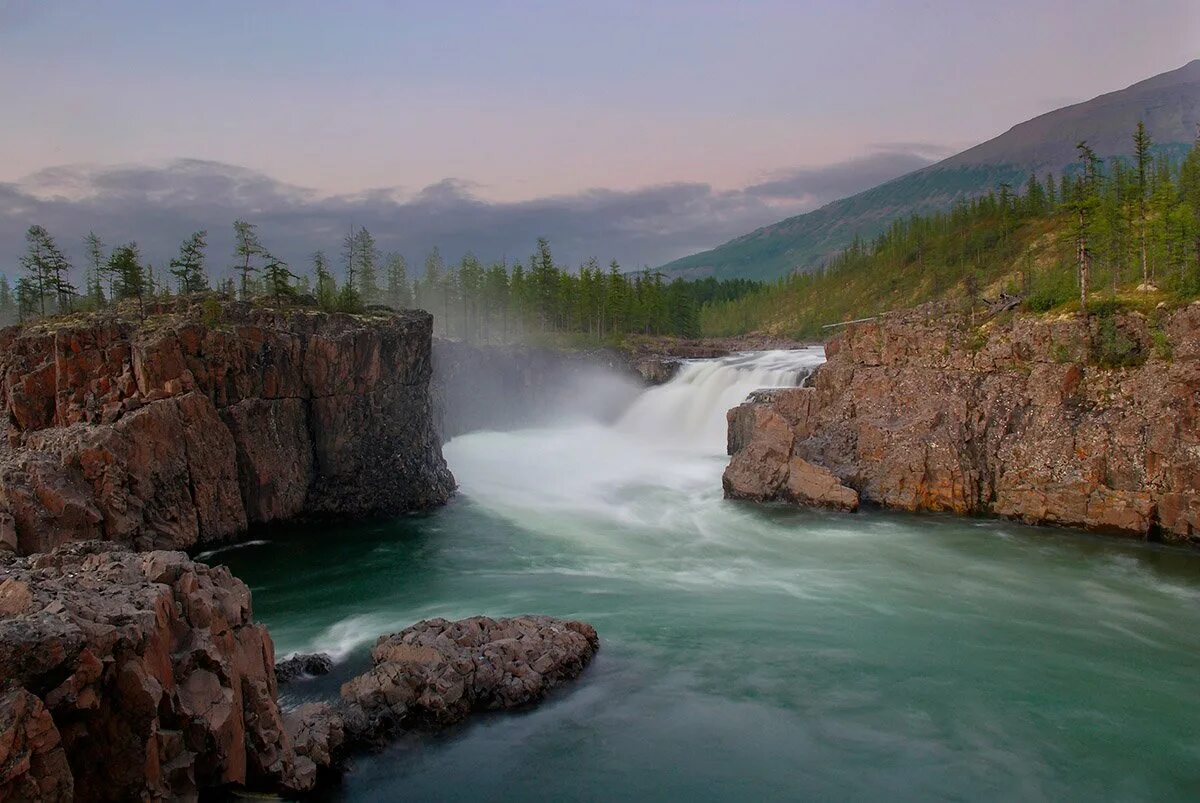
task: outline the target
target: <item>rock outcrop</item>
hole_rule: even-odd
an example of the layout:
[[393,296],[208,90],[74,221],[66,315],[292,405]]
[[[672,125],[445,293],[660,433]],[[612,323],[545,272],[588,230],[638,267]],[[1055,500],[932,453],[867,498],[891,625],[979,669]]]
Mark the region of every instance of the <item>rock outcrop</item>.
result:
[[513,709],[538,701],[559,684],[577,676],[591,660],[600,644],[595,630],[585,623],[538,616],[526,616],[496,620],[481,616],[453,622],[442,619],[423,621],[391,636],[381,637],[372,651],[373,669],[342,686],[346,730],[356,742],[376,743],[404,730],[442,728],[460,721],[474,711]]
[[331,656],[325,653],[303,654],[298,653],[278,662],[275,666],[275,674],[278,684],[285,684],[303,678],[309,678],[328,674],[333,668],[333,661]]
[[0,386],[7,419],[6,436],[0,443],[0,547],[29,555],[71,541],[102,538],[144,549],[183,548],[228,540],[251,524],[313,514],[373,515],[427,508],[445,502],[454,482],[442,458],[430,403],[431,317],[420,311],[353,316],[302,309],[274,310],[213,299],[203,304],[182,301],[149,309],[145,321],[103,315],[53,320],[0,331]]
[[266,790],[305,788],[297,776],[294,750],[277,703],[272,641],[264,628],[252,620],[249,589],[223,568],[191,562],[183,553],[115,551],[96,541],[69,545],[36,557],[0,557],[0,675],[5,683],[0,699],[0,799],[77,800],[173,799],[194,796],[201,789],[232,786]]
[[724,479],[727,496],[755,499],[781,499],[853,508],[853,492],[863,501],[901,509],[995,514],[1037,524],[1051,524],[1200,544],[1200,304],[1170,312],[1047,319],[1021,316],[974,327],[961,319],[930,308],[852,326],[827,345],[827,360],[806,387],[764,392],[729,412],[729,450],[732,458]]
[[404,731],[434,729],[456,723],[473,711],[505,709],[536,702],[557,685],[579,674],[599,647],[595,630],[583,623],[533,616],[496,620],[480,617],[454,622],[432,619],[380,640],[373,651],[374,668],[344,685],[341,701],[307,703],[287,712],[279,708],[273,643],[265,628],[252,619],[250,591],[226,569],[193,562],[182,552],[133,552],[102,541],[64,545],[47,554],[0,557],[0,799],[61,801],[193,799],[204,790],[239,789],[262,792],[304,793],[338,770],[348,749],[376,745]]

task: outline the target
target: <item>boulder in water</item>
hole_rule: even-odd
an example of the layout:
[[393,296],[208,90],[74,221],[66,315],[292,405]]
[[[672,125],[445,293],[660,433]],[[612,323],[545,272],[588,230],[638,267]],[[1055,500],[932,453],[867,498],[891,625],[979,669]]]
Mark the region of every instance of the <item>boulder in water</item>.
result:
[[559,684],[580,674],[600,645],[595,629],[586,623],[541,616],[523,616],[497,620],[482,616],[452,622],[441,618],[420,622],[398,633],[380,638],[372,651],[373,669],[342,686],[346,733],[359,743],[377,744],[403,730],[428,730],[452,725],[476,711],[511,709],[538,701]]
[[314,677],[327,674],[333,669],[333,660],[327,653],[304,654],[298,653],[275,664],[275,674],[278,683],[282,684],[308,677]]

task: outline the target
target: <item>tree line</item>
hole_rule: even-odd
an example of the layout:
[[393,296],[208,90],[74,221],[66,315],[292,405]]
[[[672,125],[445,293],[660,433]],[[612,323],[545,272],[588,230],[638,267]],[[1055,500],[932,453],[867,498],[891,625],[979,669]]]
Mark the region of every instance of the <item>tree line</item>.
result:
[[210,273],[206,231],[197,231],[184,240],[164,271],[145,261],[135,241],[109,248],[94,231],[83,240],[82,288],[73,284],[74,267],[46,228],[33,224],[26,233],[26,249],[15,288],[0,274],[0,318],[7,323],[53,314],[101,309],[116,302],[133,301],[141,310],[151,300],[212,290],[243,300],[264,299],[276,304],[304,301],[328,311],[359,313],[379,304],[393,309],[420,307],[433,313],[437,334],[478,342],[505,342],[534,335],[575,336],[597,341],[633,333],[690,337],[698,335],[700,307],[752,292],[759,284],[745,280],[667,281],[662,274],[645,269],[628,274],[615,260],[603,268],[594,258],[573,269],[555,260],[549,241],[542,237],[526,261],[484,263],[468,252],[457,264],[447,264],[436,247],[426,254],[420,271],[414,277],[403,254],[380,251],[373,235],[363,226],[349,230],[336,257],[342,270],[340,280],[326,251],[315,251],[305,267],[297,270],[268,250],[255,224],[240,219],[233,223],[234,253],[216,281]]

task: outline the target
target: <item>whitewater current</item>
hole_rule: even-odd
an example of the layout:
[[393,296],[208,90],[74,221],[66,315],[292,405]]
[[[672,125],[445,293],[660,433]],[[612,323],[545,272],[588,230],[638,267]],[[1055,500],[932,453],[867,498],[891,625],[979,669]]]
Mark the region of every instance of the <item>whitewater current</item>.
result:
[[725,501],[719,480],[725,463],[725,412],[758,388],[797,385],[823,360],[821,349],[751,353],[686,363],[670,383],[641,392],[615,420],[580,417],[570,406],[534,429],[462,434],[443,449],[461,489],[453,503],[434,514],[369,525],[292,527],[265,533],[246,547],[212,555],[252,585],[257,617],[270,627],[279,654],[323,649],[340,661],[332,677],[287,687],[284,704],[336,695],[338,684],[367,666],[366,650],[375,637],[428,617],[536,613],[584,619],[596,625],[604,647],[581,680],[530,713],[480,718],[459,729],[358,759],[336,796],[350,800],[494,800],[1189,799],[1200,787],[1200,561],[1192,553],[992,520],[894,514],[870,510],[853,515]]

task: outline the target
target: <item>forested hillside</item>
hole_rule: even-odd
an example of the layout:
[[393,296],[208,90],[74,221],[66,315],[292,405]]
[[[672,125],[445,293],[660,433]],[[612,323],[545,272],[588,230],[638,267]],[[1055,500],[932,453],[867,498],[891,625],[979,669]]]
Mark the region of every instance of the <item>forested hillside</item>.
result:
[[1019,189],[1002,183],[998,192],[960,202],[949,212],[910,217],[896,222],[874,240],[858,239],[814,274],[796,274],[733,300],[706,305],[701,314],[701,329],[706,336],[758,331],[809,338],[820,336],[824,326],[938,299],[955,298],[974,308],[1007,294],[1030,310],[1077,309],[1086,300],[1089,307],[1123,305],[1147,307],[1197,298],[1200,288],[1200,142],[1178,160],[1156,151],[1146,129],[1140,125],[1128,140],[1129,155],[1102,161],[1086,142],[1075,143],[1079,162],[1061,176],[1032,177]]
[[1109,159],[1125,151],[1128,132],[1141,120],[1157,144],[1157,152],[1176,160],[1188,149],[1200,118],[1200,59],[1182,67],[1082,103],[1058,109],[1018,125],[999,136],[942,161],[817,210],[783,220],[729,241],[711,250],[681,258],[661,267],[670,276],[773,279],[795,272],[814,271],[858,237],[873,238],[895,220],[947,210],[957,202],[996,190],[1001,183],[1022,186],[1031,175],[1062,174],[1075,159],[1074,145],[1085,138],[1100,158]]

